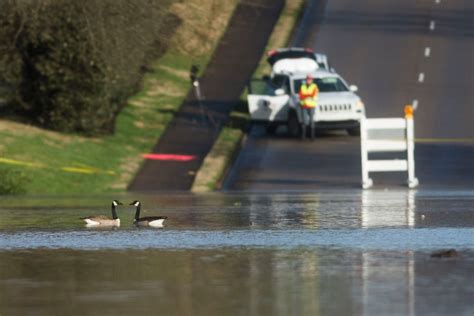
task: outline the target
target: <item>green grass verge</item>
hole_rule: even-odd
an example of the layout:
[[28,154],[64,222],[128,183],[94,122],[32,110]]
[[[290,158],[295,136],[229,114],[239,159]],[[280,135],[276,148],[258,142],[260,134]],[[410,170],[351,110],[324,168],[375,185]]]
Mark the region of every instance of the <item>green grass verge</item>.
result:
[[242,110],[242,107],[246,107],[246,101],[241,100],[241,101],[237,107],[237,110],[231,113],[229,123],[221,131],[218,138],[214,144],[211,150],[204,160],[202,165],[196,176],[192,189],[193,192],[205,192],[217,190],[221,188],[222,175],[226,172],[239,148],[244,132],[249,126],[249,120],[248,113]]
[[[6,120],[0,120],[0,194],[17,194],[63,196],[74,194],[114,194],[124,192],[143,162],[142,154],[150,151],[182,103],[190,88],[188,74],[191,64],[199,64],[201,69],[205,70],[239,0],[208,1],[204,0],[190,0],[185,3],[176,2],[170,10],[183,21],[171,41],[172,48],[151,66],[151,71],[144,77],[142,90],[128,100],[128,104],[116,119],[115,135],[98,138],[87,138],[75,135],[62,134]],[[0,104],[5,101],[0,98]]]
[[[241,97],[240,103],[232,113],[228,124],[223,129],[213,147],[206,157],[202,166],[197,173],[192,189],[193,192],[207,192],[220,189],[220,185],[226,172],[232,163],[244,135],[250,124],[250,117],[248,113],[247,100],[247,94],[245,90]],[[265,53],[270,49],[282,47],[286,46],[295,27],[305,7],[306,0],[287,0],[280,16],[269,39]],[[271,70],[266,61],[266,54],[262,57],[253,77],[258,77],[265,73],[269,74]]]

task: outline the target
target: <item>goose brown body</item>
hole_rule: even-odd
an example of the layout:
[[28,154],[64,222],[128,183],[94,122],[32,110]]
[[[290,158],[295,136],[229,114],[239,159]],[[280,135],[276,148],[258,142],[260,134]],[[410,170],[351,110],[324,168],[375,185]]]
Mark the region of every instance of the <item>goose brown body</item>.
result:
[[104,215],[93,215],[85,217],[79,218],[82,220],[86,223],[87,226],[120,226],[120,220],[117,215],[116,210],[116,206],[121,205],[123,204],[118,201],[113,199],[111,208],[112,214],[112,218],[109,217]]

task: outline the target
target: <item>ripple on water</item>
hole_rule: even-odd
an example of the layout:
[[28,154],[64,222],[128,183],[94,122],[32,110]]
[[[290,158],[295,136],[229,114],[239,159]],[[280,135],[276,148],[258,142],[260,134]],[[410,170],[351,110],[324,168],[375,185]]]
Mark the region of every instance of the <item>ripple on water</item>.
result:
[[2,249],[66,248],[75,249],[142,249],[146,248],[165,249],[186,249],[231,247],[256,248],[276,248],[289,249],[301,247],[336,247],[347,248],[397,250],[414,250],[448,248],[455,248],[474,249],[473,237],[474,233],[474,228],[430,228],[422,229],[376,228],[372,229],[303,230],[230,230],[226,231],[216,230],[209,231],[199,230],[156,230],[152,229],[93,231],[89,230],[81,231],[35,231],[0,233],[0,244]]

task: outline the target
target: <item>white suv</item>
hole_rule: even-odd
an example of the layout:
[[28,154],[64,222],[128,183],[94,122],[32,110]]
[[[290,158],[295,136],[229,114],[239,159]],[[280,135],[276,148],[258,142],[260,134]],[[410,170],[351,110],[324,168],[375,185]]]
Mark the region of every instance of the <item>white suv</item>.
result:
[[[274,132],[279,125],[287,125],[289,133],[294,136],[299,136],[303,132],[301,128],[302,117],[299,104],[299,90],[307,75],[311,74],[319,89],[318,102],[313,119],[317,129],[345,129],[351,135],[360,135],[360,119],[365,116],[365,108],[359,96],[355,94],[357,87],[348,85],[334,70],[330,68],[324,55],[314,53],[309,50],[298,49],[293,55],[294,49],[286,49],[283,53],[279,51],[275,52],[267,59],[272,66],[272,73],[270,77],[265,77],[261,80],[252,80],[249,86],[248,103],[251,119],[257,122],[264,122],[269,133]],[[324,56],[325,64],[319,66],[316,58],[318,54],[320,58]]]

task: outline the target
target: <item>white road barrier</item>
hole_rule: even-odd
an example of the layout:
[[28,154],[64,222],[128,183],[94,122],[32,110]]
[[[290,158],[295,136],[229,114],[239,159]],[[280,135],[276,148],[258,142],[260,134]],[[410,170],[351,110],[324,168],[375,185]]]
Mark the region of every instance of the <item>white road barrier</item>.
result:
[[[362,186],[365,190],[373,185],[373,181],[369,176],[369,172],[385,172],[408,171],[408,177],[407,183],[409,188],[418,187],[418,180],[415,176],[414,147],[414,133],[413,110],[411,106],[405,107],[405,118],[383,118],[371,119],[363,118],[361,121],[361,151],[362,173]],[[375,152],[406,152],[406,159],[369,160],[368,155]],[[378,131],[376,130],[394,131],[399,130],[403,136],[398,138],[380,139],[371,139],[371,131]]]

